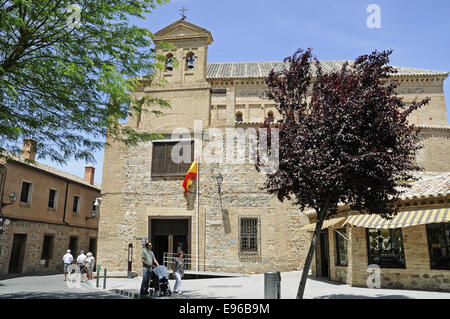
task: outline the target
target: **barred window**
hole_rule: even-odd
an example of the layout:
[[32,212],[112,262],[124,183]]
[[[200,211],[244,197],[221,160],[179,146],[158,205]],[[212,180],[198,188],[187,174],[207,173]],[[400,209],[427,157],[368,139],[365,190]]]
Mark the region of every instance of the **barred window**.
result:
[[259,217],[240,217],[239,221],[240,225],[239,229],[240,231],[239,237],[240,243],[240,249],[239,253],[241,258],[255,257],[259,258],[260,252],[260,244]]

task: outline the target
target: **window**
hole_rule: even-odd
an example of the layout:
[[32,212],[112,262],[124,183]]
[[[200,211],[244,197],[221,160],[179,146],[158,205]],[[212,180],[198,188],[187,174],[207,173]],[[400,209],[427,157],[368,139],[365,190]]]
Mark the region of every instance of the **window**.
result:
[[74,196],[73,201],[73,208],[72,212],[75,213],[79,213],[80,211],[81,202],[81,198],[78,196]]
[[259,217],[240,217],[239,236],[240,258],[246,258],[259,257]]
[[186,57],[186,70],[189,71],[193,70],[195,66],[195,58],[194,53],[190,52],[189,52]]
[[346,228],[342,228],[335,231],[336,251],[336,265],[339,266],[347,266],[348,264],[348,242],[342,235],[346,236]]
[[267,117],[268,117],[268,121],[272,123],[273,121],[274,123],[274,113],[271,111],[269,111]]
[[[194,141],[169,141],[165,142],[153,142],[152,163],[152,177],[162,177],[172,176],[176,177],[185,176],[190,167],[194,159]],[[179,142],[180,144],[176,147],[180,147],[179,152],[175,150],[176,157],[172,159],[172,150]],[[190,155],[182,153],[187,149],[190,149]],[[186,162],[187,156],[189,158]]]
[[402,235],[402,228],[396,229],[367,229],[368,260],[369,264],[376,264],[383,268],[405,268],[405,260]]
[[243,120],[243,116],[241,112],[237,112],[236,115],[236,121],[238,122],[242,122]]
[[53,250],[54,235],[45,235],[44,237],[43,248],[42,252],[41,259],[45,259],[47,260],[52,258]]
[[94,200],[92,203],[92,209],[91,214],[92,216],[96,216],[97,214],[97,206],[95,204],[96,201]]
[[172,54],[168,54],[166,57],[165,64],[165,71],[167,72],[171,72],[173,69],[173,63],[174,61],[173,56]]
[[428,241],[430,258],[430,265],[431,269],[437,269],[450,270],[450,247],[449,249],[450,241],[450,223],[446,222],[448,223],[430,224],[426,225]]
[[23,181],[22,184],[21,194],[20,198],[20,202],[24,203],[31,204],[32,192],[33,184],[28,182]]
[[56,207],[58,196],[58,191],[53,189],[50,189],[49,194],[48,204],[48,208],[55,209],[56,209]]

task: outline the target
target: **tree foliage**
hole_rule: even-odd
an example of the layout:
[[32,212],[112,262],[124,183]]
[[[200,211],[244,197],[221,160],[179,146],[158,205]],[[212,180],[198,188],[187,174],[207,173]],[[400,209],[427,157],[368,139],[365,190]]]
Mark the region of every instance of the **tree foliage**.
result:
[[155,55],[152,33],[146,29],[130,24],[130,18],[144,19],[146,14],[167,0],[77,0],[78,7],[73,6],[74,1],[22,0],[0,0],[0,154],[5,151],[20,153],[19,145],[22,139],[31,138],[37,142],[38,155],[62,163],[71,157],[93,162],[92,152],[104,146],[104,138],[108,136],[130,145],[147,138],[149,134],[135,130],[128,126],[119,124],[119,119],[127,118],[130,108],[137,113],[147,110],[156,114],[161,114],[162,109],[169,106],[167,102],[159,99],[137,98],[130,93],[142,84],[141,80],[152,81],[152,75],[159,60]]
[[388,64],[391,51],[375,52],[358,58],[352,63],[345,63],[340,70],[325,73],[317,59],[312,57],[312,49],[299,50],[292,56],[285,59],[287,66],[280,72],[271,72],[266,80],[268,98],[276,102],[283,121],[279,125],[279,168],[277,172],[268,175],[264,187],[270,194],[276,194],[279,200],[292,200],[303,209],[311,206],[317,213],[317,225],[305,265],[298,297],[302,297],[307,274],[318,237],[324,220],[336,214],[340,203],[348,204],[353,210],[359,210],[389,218],[396,214],[397,210],[394,204],[402,193],[398,186],[402,181],[414,180],[412,172],[420,169],[411,159],[420,147],[418,137],[419,131],[408,123],[408,116],[415,110],[427,104],[430,99],[416,100],[407,106],[395,92],[399,84],[391,77],[397,71]]

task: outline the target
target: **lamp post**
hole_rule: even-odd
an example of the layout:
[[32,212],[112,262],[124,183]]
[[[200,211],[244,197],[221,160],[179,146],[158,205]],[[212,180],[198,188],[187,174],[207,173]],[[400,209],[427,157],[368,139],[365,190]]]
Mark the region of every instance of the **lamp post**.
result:
[[223,212],[222,202],[221,195],[222,191],[221,190],[221,186],[223,181],[223,177],[220,172],[216,177],[216,179],[218,187],[219,196],[220,200],[221,210]]
[[10,201],[9,203],[5,203],[2,201],[1,200],[0,215],[0,234],[4,233],[3,232],[4,217],[3,216],[3,207],[5,207],[9,205],[11,205],[17,200],[17,196],[15,192],[13,192],[8,196]]
[[130,243],[128,245],[128,267],[127,278],[131,279],[132,277],[132,263],[133,249],[133,245],[134,244]]

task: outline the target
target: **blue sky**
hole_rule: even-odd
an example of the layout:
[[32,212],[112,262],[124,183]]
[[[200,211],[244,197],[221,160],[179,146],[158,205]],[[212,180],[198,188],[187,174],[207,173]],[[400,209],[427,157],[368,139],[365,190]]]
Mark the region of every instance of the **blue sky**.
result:
[[[315,1],[293,0],[228,0],[224,1],[212,0],[172,0],[171,2],[155,9],[145,20],[134,20],[130,22],[155,32],[180,18],[179,9],[184,6],[188,9],[186,13],[187,21],[209,30],[213,34],[214,41],[208,49],[208,62],[229,62],[280,61],[300,48],[313,48],[313,53],[321,60],[352,59],[375,50],[394,49],[390,64],[395,65],[446,71],[450,71],[450,1],[446,0],[425,1],[421,0],[319,0]],[[49,165],[82,177],[86,163],[82,162],[70,162],[65,166],[58,166],[53,162],[39,160]],[[370,14],[366,10],[371,3],[380,7],[381,28],[369,28],[366,22]],[[93,164],[96,168],[95,182],[101,184],[103,154],[103,150],[94,154],[98,163]],[[450,112],[450,79],[447,79],[444,85],[448,115]]]

